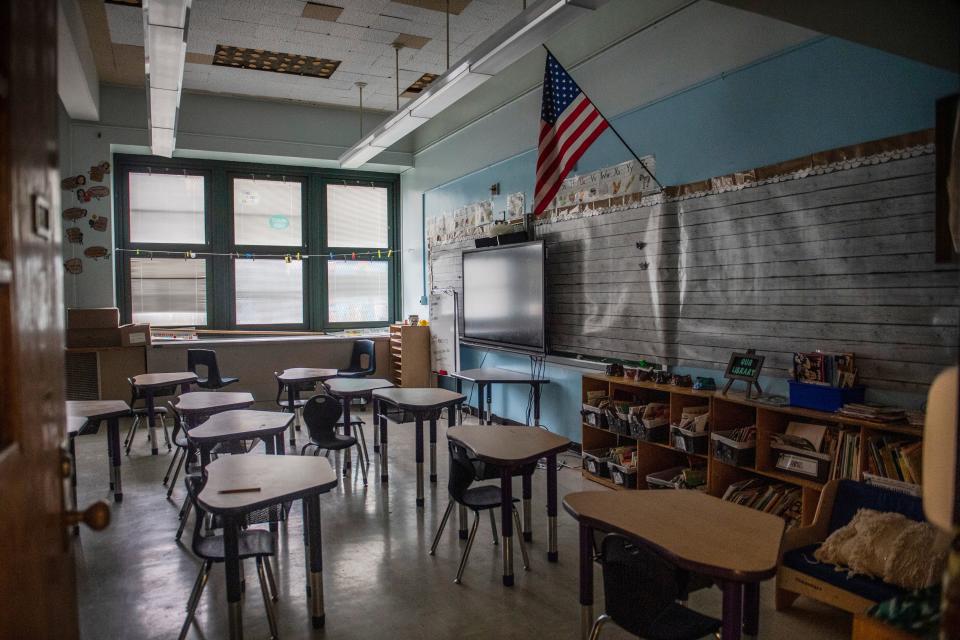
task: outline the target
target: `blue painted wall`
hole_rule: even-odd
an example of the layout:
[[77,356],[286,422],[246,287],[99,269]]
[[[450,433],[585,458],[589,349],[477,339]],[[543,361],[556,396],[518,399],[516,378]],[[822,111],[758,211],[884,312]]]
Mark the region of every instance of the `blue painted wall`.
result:
[[[835,38],[820,38],[778,55],[712,79],[651,104],[645,104],[611,119],[617,129],[640,155],[655,154],[657,176],[665,185],[685,183],[795,158],[810,153],[932,127],[934,123],[934,100],[960,90],[959,75]],[[494,212],[505,208],[505,195],[522,190],[531,203],[536,156],[533,149],[426,192],[426,212],[429,217],[487,197],[489,185],[500,182],[502,196],[494,200]],[[579,440],[580,375],[574,370],[550,365],[546,374],[553,382],[545,388],[542,423],[572,439]],[[584,173],[625,160],[630,157],[612,134],[606,132],[582,158],[574,173]],[[492,366],[528,371],[529,363],[525,357],[463,348],[461,367]],[[527,390],[507,387],[494,389],[494,412],[522,422],[527,408]],[[923,401],[920,397],[901,394],[876,395],[875,399],[915,406]],[[773,392],[785,393],[784,381],[766,380]],[[720,377],[722,372],[681,371]],[[496,144],[496,140],[483,140],[482,144]]]

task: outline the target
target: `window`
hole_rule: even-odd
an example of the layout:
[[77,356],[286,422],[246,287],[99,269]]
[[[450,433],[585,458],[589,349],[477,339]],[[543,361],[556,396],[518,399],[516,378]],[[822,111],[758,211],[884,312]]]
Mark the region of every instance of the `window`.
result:
[[205,188],[203,176],[194,175],[130,172],[129,177],[130,209],[129,214],[130,242],[135,243],[200,244],[205,243]]
[[303,275],[302,262],[297,260],[267,259],[258,260],[242,259],[234,262],[235,278],[236,324],[241,325],[303,324]]
[[184,325],[201,326],[207,324],[206,305],[206,260],[173,258],[134,258],[130,258],[130,281],[132,321],[136,323],[147,323],[163,326]]
[[301,183],[272,180],[234,178],[233,183],[234,223],[235,244],[240,245],[301,246],[302,240]]
[[160,326],[202,326],[213,329],[260,328],[320,330],[383,326],[398,317],[397,296],[399,256],[396,251],[398,176],[293,166],[274,166],[233,162],[117,155],[114,161],[116,173],[116,246],[118,302],[124,322],[146,322]]
[[389,280],[388,263],[384,261],[375,261],[333,260],[328,262],[328,323],[358,323],[385,322],[389,321],[388,296]]

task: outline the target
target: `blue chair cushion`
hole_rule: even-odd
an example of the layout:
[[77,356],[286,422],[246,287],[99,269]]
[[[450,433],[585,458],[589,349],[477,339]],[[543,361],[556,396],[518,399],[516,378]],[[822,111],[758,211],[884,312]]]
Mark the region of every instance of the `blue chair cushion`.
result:
[[784,554],[782,565],[844,590],[850,592],[874,602],[879,602],[904,594],[905,590],[877,579],[861,575],[850,575],[844,570],[837,570],[837,565],[817,561],[814,556],[815,551],[819,548],[820,544],[814,544],[790,551]]
[[848,524],[859,509],[866,508],[884,512],[896,512],[916,521],[925,522],[921,498],[850,480],[842,480],[839,485],[830,518],[829,531],[831,533]]

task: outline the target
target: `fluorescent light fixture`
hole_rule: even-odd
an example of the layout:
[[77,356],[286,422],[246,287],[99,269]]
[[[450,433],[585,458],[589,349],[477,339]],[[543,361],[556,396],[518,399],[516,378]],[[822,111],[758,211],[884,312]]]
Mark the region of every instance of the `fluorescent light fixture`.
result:
[[378,127],[367,137],[358,142],[339,157],[340,166],[344,168],[357,168],[462,98],[497,73],[542,44],[564,27],[585,14],[602,6],[608,0],[542,0],[521,13],[432,83],[420,96],[408,104],[403,111]]
[[151,150],[156,155],[171,157],[175,147],[176,132],[185,61],[187,30],[192,0],[143,0],[143,12],[145,47],[145,67],[148,98],[148,117],[151,136]]

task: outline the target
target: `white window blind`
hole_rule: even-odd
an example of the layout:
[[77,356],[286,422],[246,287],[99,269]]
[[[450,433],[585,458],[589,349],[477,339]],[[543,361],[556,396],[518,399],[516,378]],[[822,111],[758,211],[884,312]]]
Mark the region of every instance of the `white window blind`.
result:
[[388,221],[388,189],[380,187],[341,185],[327,185],[327,245],[331,247],[360,247],[387,248],[389,244]]

